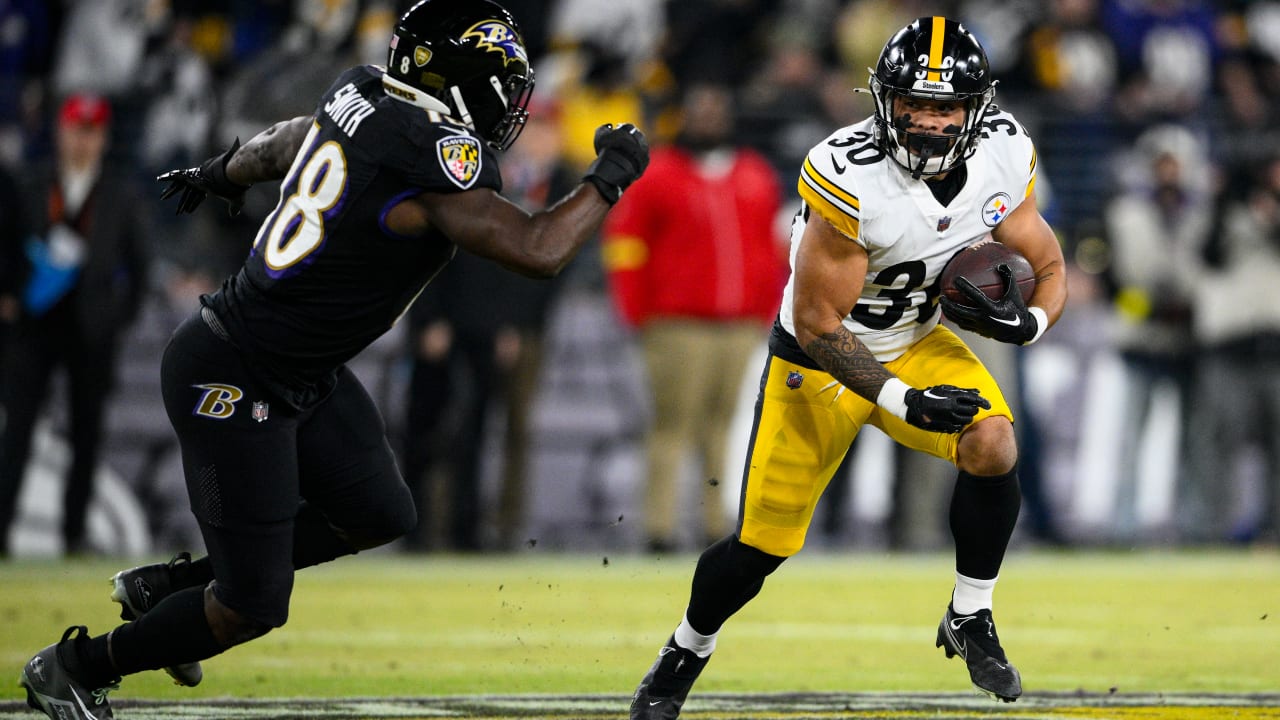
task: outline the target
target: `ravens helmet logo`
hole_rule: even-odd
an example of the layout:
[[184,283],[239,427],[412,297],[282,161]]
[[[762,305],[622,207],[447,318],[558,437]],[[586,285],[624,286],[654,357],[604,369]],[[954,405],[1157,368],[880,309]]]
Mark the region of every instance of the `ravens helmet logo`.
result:
[[518,34],[513,28],[498,20],[487,20],[475,24],[460,36],[463,41],[469,38],[477,38],[477,46],[487,51],[498,52],[504,54],[504,64],[516,62],[528,65],[527,53]]

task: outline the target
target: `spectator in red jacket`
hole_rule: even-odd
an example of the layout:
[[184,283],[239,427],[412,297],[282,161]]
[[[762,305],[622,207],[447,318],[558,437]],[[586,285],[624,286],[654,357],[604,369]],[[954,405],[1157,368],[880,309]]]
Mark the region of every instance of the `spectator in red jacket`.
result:
[[726,433],[749,358],[775,316],[787,270],[786,250],[776,223],[781,204],[780,186],[770,163],[758,152],[734,145],[733,95],[725,85],[691,84],[682,95],[682,126],[671,145],[655,149],[646,175],[626,192],[604,227],[604,260],[613,297],[622,320],[638,332],[654,402],[654,419],[648,439],[648,479],[645,504],[645,527],[649,551],[660,552],[678,548],[685,506],[695,501],[679,487],[680,475],[688,453],[695,450],[702,469],[701,540],[715,540],[728,532],[728,516],[718,487],[724,465]]

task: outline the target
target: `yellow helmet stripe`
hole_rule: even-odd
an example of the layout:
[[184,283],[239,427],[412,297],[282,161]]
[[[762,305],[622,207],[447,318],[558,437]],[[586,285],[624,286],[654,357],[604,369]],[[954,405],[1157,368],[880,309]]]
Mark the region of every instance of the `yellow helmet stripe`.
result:
[[[945,18],[941,16],[933,16],[932,23],[929,63],[929,68],[940,68],[942,64],[943,43],[945,35]],[[941,72],[930,70],[926,76],[929,81],[937,82],[941,81]]]

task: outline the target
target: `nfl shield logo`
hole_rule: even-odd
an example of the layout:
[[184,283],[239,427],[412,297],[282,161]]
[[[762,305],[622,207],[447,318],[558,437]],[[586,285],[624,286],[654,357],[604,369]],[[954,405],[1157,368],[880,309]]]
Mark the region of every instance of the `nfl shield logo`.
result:
[[269,406],[267,402],[263,401],[255,401],[252,406],[251,416],[256,421],[260,423],[268,419],[269,411]]
[[938,220],[937,227],[937,232],[942,232],[948,229],[953,219],[949,216],[944,216]]
[[802,384],[804,377],[801,373],[794,371],[790,371],[786,379],[786,383],[787,387],[793,390],[798,389]]
[[437,142],[438,157],[442,167],[451,181],[463,189],[469,189],[478,178],[481,165],[481,148],[477,139],[469,136],[445,137]]

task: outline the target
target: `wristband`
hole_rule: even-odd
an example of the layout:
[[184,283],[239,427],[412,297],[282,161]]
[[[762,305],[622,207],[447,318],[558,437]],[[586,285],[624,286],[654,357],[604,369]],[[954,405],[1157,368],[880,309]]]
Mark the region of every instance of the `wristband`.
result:
[[885,382],[877,396],[876,404],[901,420],[906,421],[907,417],[906,393],[912,388],[897,377],[891,377]]
[[593,185],[605,201],[612,205],[616,204],[622,195],[622,189],[617,186],[610,183],[597,175],[591,174],[582,178]]
[[209,159],[202,168],[211,181],[214,194],[224,198],[229,198],[244,193],[250,186],[240,184],[230,180],[226,173],[226,167],[230,160],[240,148],[240,139],[236,137],[231,147],[222,154]]
[[1044,333],[1048,329],[1049,323],[1046,311],[1037,306],[1032,306],[1028,308],[1028,312],[1036,319],[1037,327],[1036,331],[1032,338],[1026,341],[1023,345],[1029,345],[1039,340]]

